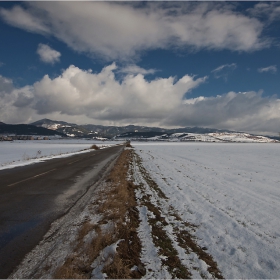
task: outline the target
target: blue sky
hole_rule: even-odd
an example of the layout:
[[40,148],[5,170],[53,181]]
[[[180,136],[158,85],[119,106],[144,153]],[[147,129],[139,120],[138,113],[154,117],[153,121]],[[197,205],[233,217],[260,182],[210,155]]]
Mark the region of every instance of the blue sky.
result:
[[44,117],[78,123],[89,123],[109,125],[120,125],[135,124],[168,127],[200,126],[238,130],[256,133],[277,134],[280,130],[280,80],[279,76],[280,64],[280,3],[276,2],[207,2],[25,2],[0,2],[0,121],[8,123],[28,123]]

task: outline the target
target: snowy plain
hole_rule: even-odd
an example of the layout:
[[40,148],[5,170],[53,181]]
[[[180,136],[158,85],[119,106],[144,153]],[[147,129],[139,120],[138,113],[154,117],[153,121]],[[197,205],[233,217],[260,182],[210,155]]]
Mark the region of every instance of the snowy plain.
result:
[[60,139],[58,140],[36,140],[20,141],[5,142],[7,141],[0,142],[0,169],[12,168],[18,166],[29,164],[49,159],[56,157],[61,157],[70,156],[74,154],[84,152],[88,152],[90,147],[94,144],[101,148],[118,144],[121,142],[111,142],[107,141],[105,142],[93,140],[73,139]]
[[280,179],[280,144],[218,143],[150,143],[132,142],[138,155],[142,158],[142,164],[164,193],[169,199],[169,203],[180,215],[186,221],[198,226],[194,234],[197,238],[197,243],[202,247],[206,247],[208,253],[212,255],[225,278],[239,278],[280,279]]

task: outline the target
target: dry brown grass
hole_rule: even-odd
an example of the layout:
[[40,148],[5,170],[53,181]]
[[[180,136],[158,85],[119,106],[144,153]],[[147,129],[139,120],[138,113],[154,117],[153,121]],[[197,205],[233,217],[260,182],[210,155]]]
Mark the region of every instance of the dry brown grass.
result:
[[99,150],[99,147],[95,144],[91,146],[90,149]]
[[83,233],[86,235],[84,231],[84,227],[81,228],[77,242],[74,251],[66,260],[63,265],[56,270],[54,277],[56,279],[86,279],[90,278],[91,270],[92,272],[91,264],[95,258],[99,255],[99,252],[102,248],[103,243],[107,240],[111,238],[104,233],[101,238],[100,230],[99,226],[95,229],[98,233],[97,237],[92,240],[93,241],[85,247],[82,241],[83,239]]
[[[105,247],[122,239],[118,246],[117,251],[112,263],[106,266],[102,271],[107,274],[108,278],[127,278],[139,278],[142,276],[139,271],[130,271],[131,267],[142,265],[140,260],[141,244],[136,231],[139,225],[139,218],[134,191],[135,186],[130,182],[127,181],[127,177],[129,165],[131,158],[131,150],[125,150],[118,159],[114,167],[111,171],[106,180],[106,184],[98,199],[101,203],[97,206],[97,213],[102,214],[102,219],[96,226],[88,222],[84,223],[79,232],[75,245],[74,254],[68,257],[62,266],[56,270],[54,278],[70,278],[83,279],[90,278],[92,269],[91,265]],[[90,244],[85,244],[84,237],[92,231],[96,232]],[[114,225],[111,230],[102,231],[102,225],[109,223]]]

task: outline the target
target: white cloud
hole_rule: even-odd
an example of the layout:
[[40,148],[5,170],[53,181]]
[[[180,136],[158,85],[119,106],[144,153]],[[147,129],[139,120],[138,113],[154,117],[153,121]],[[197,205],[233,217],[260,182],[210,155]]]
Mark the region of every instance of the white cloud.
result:
[[205,49],[227,49],[235,51],[250,51],[269,46],[269,41],[261,36],[264,25],[258,20],[234,11],[229,4],[197,3],[189,3],[185,2],[175,3],[155,2],[143,4],[126,2],[65,2],[61,1],[53,2],[36,1],[27,3],[25,9],[19,6],[15,6],[10,9],[1,9],[0,14],[7,23],[25,30],[42,34],[51,34],[65,43],[74,50],[96,56],[100,56],[108,60],[128,60],[135,59],[143,51],[153,49],[190,48],[194,50]]
[[186,102],[174,111],[168,118],[164,120],[165,123],[171,125],[175,124],[181,126],[201,126],[218,128],[231,129],[239,131],[244,131],[258,133],[277,134],[279,129],[280,115],[280,100],[275,97],[263,97],[261,92],[244,92],[240,93],[230,92],[221,96],[211,97],[201,97],[191,100],[191,102]]
[[50,32],[48,27],[46,26],[48,25],[43,22],[43,18],[38,14],[34,11],[24,9],[20,6],[16,5],[14,7],[9,10],[7,9],[1,8],[0,10],[0,14],[3,19],[10,25],[24,29],[30,32],[33,32],[42,34],[46,34]]
[[224,69],[228,68],[232,69],[236,69],[237,65],[234,63],[230,64],[226,64],[222,65],[211,71],[212,72],[216,73],[222,71]]
[[115,77],[114,71],[117,71],[117,65],[114,63],[103,69],[100,73],[94,74],[88,71],[84,71],[72,65],[62,73],[62,75],[54,79],[50,79],[47,75],[40,81],[34,84],[34,89],[36,96],[36,101],[32,106],[40,114],[59,111],[64,114],[73,115],[85,115],[90,118],[104,120],[112,120],[127,121],[131,119],[145,122],[151,120],[158,121],[179,105],[185,93],[189,91],[204,82],[205,78],[195,78],[187,75],[175,82],[175,77],[163,78],[157,78],[156,80],[146,81],[143,74],[131,75],[129,74],[124,77],[122,81],[117,81]]
[[61,54],[61,53],[53,49],[47,45],[45,44],[41,44],[41,42],[38,46],[37,51],[37,53],[42,61],[46,63],[55,64],[53,63],[59,62]]
[[59,119],[76,123],[93,123],[117,125],[135,124],[153,126],[199,126],[232,129],[251,132],[277,133],[279,129],[280,117],[280,100],[275,97],[263,97],[261,93],[251,92],[236,93],[232,92],[222,95],[207,97],[202,96],[197,98],[184,99],[185,93],[190,91],[204,82],[206,77],[196,79],[192,76],[186,75],[176,81],[174,77],[164,78],[157,78],[150,81],[146,80],[143,74],[131,75],[125,75],[121,81],[117,80],[114,73],[119,70],[114,62],[98,73],[94,73],[71,66],[59,76],[52,79],[47,75],[33,85],[20,88],[15,88],[11,80],[0,76],[0,120],[7,123],[28,122],[45,117],[53,119]]
[[118,71],[121,73],[136,75],[134,74],[140,74],[144,75],[153,74],[157,72],[159,70],[153,69],[145,69],[140,67],[136,65],[128,65]]
[[222,65],[211,71],[213,73],[214,73],[215,78],[222,78],[227,81],[228,77],[228,76],[231,72],[237,68],[236,62],[231,64],[226,64]]
[[[157,123],[181,103],[185,94],[205,81],[206,77],[194,79],[196,78],[186,75],[175,81],[175,77],[163,78],[157,78],[151,81],[146,81],[143,74],[132,75],[128,74],[123,77],[122,81],[118,81],[115,76],[114,72],[118,70],[116,64],[114,63],[104,68],[100,73],[94,73],[82,70],[75,66],[71,66],[63,72],[60,76],[53,79],[46,75],[32,86],[21,89],[10,88],[9,94],[5,94],[5,99],[0,100],[1,104],[7,104],[6,109],[0,112],[2,120],[4,114],[9,122],[8,116],[10,111],[12,114],[12,120],[15,120],[14,112],[16,107],[19,112],[24,109],[29,109],[30,113],[30,117],[33,115],[59,114],[67,116],[79,116],[80,120],[86,120],[113,121],[121,123],[139,122],[148,123],[155,122]],[[18,121],[22,121],[24,117],[20,117]]]
[[280,20],[280,3],[276,1],[270,1],[268,2],[260,2],[256,4],[253,8],[248,9],[249,12],[255,17],[264,18],[268,20],[266,24],[270,24],[274,21]]
[[3,96],[9,93],[13,90],[13,83],[11,79],[6,78],[1,75],[0,76],[0,97],[1,95]]
[[267,72],[276,73],[277,72],[277,68],[276,65],[271,65],[273,66],[270,66],[262,68],[258,68],[258,72],[263,73],[263,72]]
[[[26,98],[31,98],[33,101],[34,95],[32,91],[34,87],[28,86],[18,89],[14,87],[12,80],[5,78],[0,75],[0,121],[8,123],[26,122],[33,113],[34,115],[35,111],[29,107],[26,101],[24,106],[20,108],[15,106],[13,103],[22,101]],[[29,104],[30,106],[30,101]]]

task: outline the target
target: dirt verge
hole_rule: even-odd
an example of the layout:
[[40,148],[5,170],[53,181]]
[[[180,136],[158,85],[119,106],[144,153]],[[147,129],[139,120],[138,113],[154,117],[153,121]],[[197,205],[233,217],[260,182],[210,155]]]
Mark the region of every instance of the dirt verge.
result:
[[[80,229],[73,254],[66,259],[63,265],[56,270],[54,277],[59,279],[66,278],[74,278],[78,279],[91,277],[93,268],[92,265],[104,249],[112,244],[120,241],[113,257],[102,269],[102,273],[107,275],[108,278],[137,278],[141,277],[143,273],[142,269],[143,265],[140,260],[141,244],[137,234],[137,228],[139,224],[138,210],[136,208],[136,201],[133,186],[127,179],[127,176],[131,154],[131,150],[125,150],[120,156],[111,172],[107,177],[102,189],[99,194],[98,204],[95,211],[101,216],[97,224],[93,224],[89,221],[85,222]],[[85,241],[90,232],[93,237],[89,242]],[[130,269],[134,267],[139,269]]]

